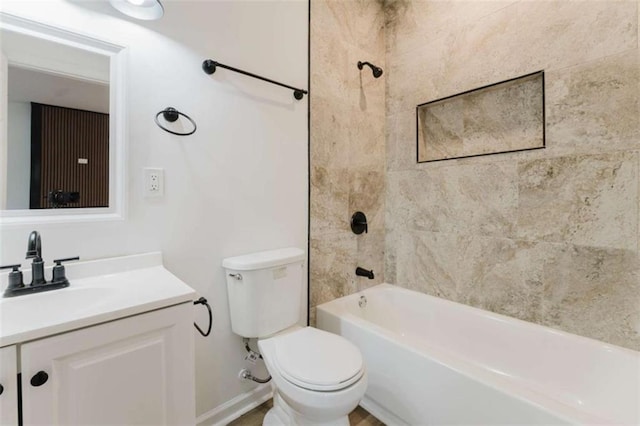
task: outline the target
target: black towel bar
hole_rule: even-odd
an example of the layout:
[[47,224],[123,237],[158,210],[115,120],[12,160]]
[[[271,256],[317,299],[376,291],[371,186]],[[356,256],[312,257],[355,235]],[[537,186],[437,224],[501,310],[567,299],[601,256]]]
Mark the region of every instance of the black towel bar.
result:
[[206,59],[202,64],[202,68],[205,73],[210,75],[214,73],[218,67],[226,69],[245,75],[276,85],[287,88],[293,91],[294,98],[297,100],[301,100],[305,94],[308,94],[308,91],[296,88],[283,83],[281,83],[265,77],[233,67],[220,63],[211,59]]

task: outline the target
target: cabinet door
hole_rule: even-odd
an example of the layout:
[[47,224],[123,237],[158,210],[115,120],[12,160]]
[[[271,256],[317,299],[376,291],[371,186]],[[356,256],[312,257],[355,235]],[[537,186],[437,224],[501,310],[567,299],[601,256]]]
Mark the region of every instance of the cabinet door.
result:
[[57,425],[142,425],[195,424],[193,328],[193,311],[191,302],[24,344],[21,349],[23,412],[24,425],[40,424]]
[[14,426],[18,424],[18,406],[17,373],[17,367],[16,346],[9,346],[0,349],[0,384],[2,391],[0,394],[0,425],[5,426],[7,425]]

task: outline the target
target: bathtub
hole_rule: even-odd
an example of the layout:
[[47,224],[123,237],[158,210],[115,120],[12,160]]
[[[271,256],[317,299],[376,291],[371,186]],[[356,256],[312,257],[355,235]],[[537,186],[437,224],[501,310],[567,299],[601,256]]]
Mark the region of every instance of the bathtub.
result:
[[[365,291],[326,303],[317,307],[317,327],[344,336],[360,348],[368,369],[369,386],[361,405],[385,423],[414,425],[479,424],[491,425],[614,424],[636,425],[640,423],[640,353],[534,324],[507,317],[387,284],[381,284]],[[362,296],[366,299],[366,304],[358,305]]]

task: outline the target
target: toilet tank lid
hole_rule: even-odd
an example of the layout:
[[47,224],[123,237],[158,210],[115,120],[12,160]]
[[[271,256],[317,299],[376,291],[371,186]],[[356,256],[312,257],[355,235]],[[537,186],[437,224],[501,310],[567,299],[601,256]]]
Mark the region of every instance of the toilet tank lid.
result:
[[305,259],[305,252],[298,248],[291,247],[274,250],[265,251],[223,259],[222,266],[227,269],[236,270],[251,270],[275,267],[302,261]]

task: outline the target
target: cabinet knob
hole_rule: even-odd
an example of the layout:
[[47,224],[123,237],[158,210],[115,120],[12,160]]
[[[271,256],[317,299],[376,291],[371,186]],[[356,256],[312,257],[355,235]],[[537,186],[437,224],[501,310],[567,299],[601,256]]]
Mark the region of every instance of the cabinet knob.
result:
[[1,396],[4,390],[4,387],[0,384],[0,394]]
[[34,375],[31,379],[30,382],[32,386],[37,387],[38,387],[46,383],[48,379],[48,374],[44,371],[40,371]]

